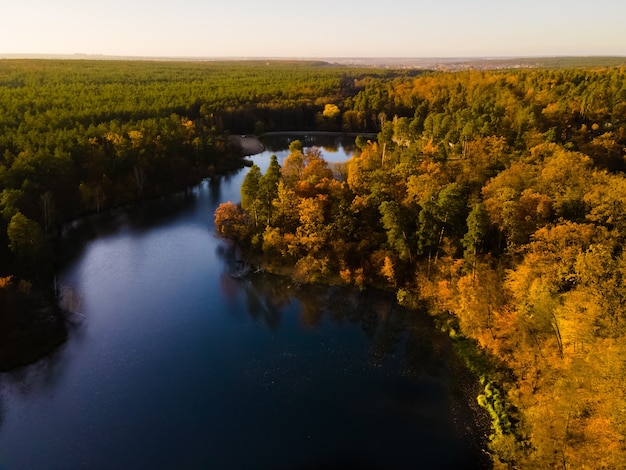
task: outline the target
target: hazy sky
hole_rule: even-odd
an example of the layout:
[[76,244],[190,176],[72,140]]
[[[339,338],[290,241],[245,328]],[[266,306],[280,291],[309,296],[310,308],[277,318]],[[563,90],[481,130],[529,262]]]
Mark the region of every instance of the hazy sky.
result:
[[498,0],[376,0],[219,0],[112,0],[95,2],[86,0],[3,0],[0,9],[0,54],[71,54],[76,53],[137,56],[329,57],[440,57],[485,56],[588,55],[626,55],[626,0],[530,0],[520,1]]

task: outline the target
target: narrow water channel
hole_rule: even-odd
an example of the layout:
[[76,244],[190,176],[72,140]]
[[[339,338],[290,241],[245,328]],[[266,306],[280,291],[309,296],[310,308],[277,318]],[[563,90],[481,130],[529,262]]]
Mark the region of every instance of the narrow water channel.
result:
[[[247,168],[234,175],[206,181],[189,192],[83,221],[68,231],[62,246],[63,268],[59,275],[65,306],[72,311],[69,341],[54,354],[29,367],[0,375],[0,469],[171,469],[175,468],[242,469],[356,468],[487,468],[466,388],[471,386],[446,337],[436,331],[425,314],[404,311],[385,294],[324,287],[296,288],[286,280],[268,274],[238,281],[230,276],[237,261],[234,251],[214,235],[213,213],[221,201],[239,201],[239,188]],[[349,159],[351,149],[338,141],[322,150],[328,161]],[[264,169],[272,152],[282,161],[288,152],[273,145],[252,159]]]

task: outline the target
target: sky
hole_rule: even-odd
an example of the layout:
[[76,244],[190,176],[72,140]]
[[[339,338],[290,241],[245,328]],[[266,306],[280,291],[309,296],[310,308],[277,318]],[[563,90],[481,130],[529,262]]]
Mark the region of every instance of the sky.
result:
[[529,0],[521,1],[499,0],[309,0],[112,0],[103,1],[77,0],[3,0],[0,9],[0,54],[95,54],[136,57],[377,57],[496,57],[586,55],[626,55],[626,0]]

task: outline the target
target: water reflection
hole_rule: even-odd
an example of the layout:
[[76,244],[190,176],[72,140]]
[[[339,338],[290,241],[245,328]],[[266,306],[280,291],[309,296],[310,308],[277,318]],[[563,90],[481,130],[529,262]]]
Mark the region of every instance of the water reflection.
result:
[[58,350],[34,364],[28,367],[24,367],[0,374],[0,427],[6,412],[4,401],[7,395],[19,396],[21,399],[25,400],[42,393],[52,392],[61,380],[64,372],[64,358],[63,345]]
[[[372,289],[364,291],[352,287],[336,286],[303,286],[294,284],[289,278],[266,273],[252,274],[242,279],[233,278],[233,271],[226,270],[223,274],[222,286],[226,296],[240,289],[245,293],[248,313],[253,320],[262,323],[272,330],[280,325],[285,306],[296,305],[296,314],[302,327],[308,329],[321,328],[326,321],[336,325],[351,325],[359,327],[370,342],[372,362],[382,365],[388,358],[403,357],[403,373],[410,376],[418,376],[425,373],[434,375],[443,365],[443,355],[450,352],[447,336],[436,332],[431,320],[425,312],[411,312],[397,305],[393,294]],[[229,256],[231,267],[235,269],[238,264],[236,251],[232,249],[223,251],[223,256]]]
[[222,192],[222,181],[228,176],[216,176],[218,177],[213,177],[209,179],[209,201],[211,205],[217,206],[223,201]]
[[345,161],[345,154],[351,155],[356,151],[355,137],[342,134],[294,134],[286,135],[267,135],[262,137],[261,140],[267,152],[275,152],[287,155],[285,151],[294,140],[300,140],[304,147],[317,147],[323,150],[324,156],[328,162]]
[[[436,435],[441,432],[444,396],[450,397],[453,420],[464,429],[451,432],[476,436],[479,432],[465,403],[471,393],[464,389],[471,380],[453,354],[446,336],[436,331],[429,317],[419,312],[410,312],[397,306],[389,293],[372,290],[362,292],[353,288],[293,285],[289,279],[268,274],[257,274],[244,279],[231,281],[240,284],[246,296],[249,316],[272,331],[279,331],[279,326],[295,317],[302,328],[309,333],[316,345],[303,346],[301,337],[296,336],[290,343],[287,339],[270,359],[253,363],[245,372],[251,383],[257,383],[272,402],[277,401],[286,407],[293,397],[300,397],[315,409],[330,408],[343,432],[350,433],[355,441],[386,450],[380,452],[356,451],[351,437],[340,440],[331,454],[312,452],[321,467],[340,468],[335,465],[354,465],[358,468],[404,468],[412,460],[405,452],[414,446],[399,436],[404,433],[416,440],[415,447],[423,449],[419,439],[429,443],[428,431]],[[437,468],[485,468],[489,465],[477,446],[463,457],[463,450],[456,456],[442,456],[439,462],[432,452],[424,450],[418,462]],[[364,356],[356,355],[350,344],[354,339],[345,341],[327,334],[329,329],[355,332],[355,326],[368,338],[363,344],[368,353]],[[442,380],[442,371],[448,369],[456,379]],[[396,440],[392,445],[381,433],[382,429]],[[308,357],[307,348],[316,356]],[[442,447],[434,453],[446,451]],[[332,392],[337,385],[337,394]]]

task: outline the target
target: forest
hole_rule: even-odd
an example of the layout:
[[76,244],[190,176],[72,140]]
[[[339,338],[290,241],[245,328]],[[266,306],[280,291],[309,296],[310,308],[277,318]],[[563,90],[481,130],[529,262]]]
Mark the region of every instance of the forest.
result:
[[439,328],[450,335],[458,352],[480,381],[483,391],[477,399],[493,420],[488,451],[496,468],[621,468],[626,460],[626,407],[624,355],[626,351],[626,255],[622,248],[626,234],[626,67],[570,67],[446,72],[353,68],[318,62],[183,62],[51,60],[1,60],[0,65],[0,370],[30,362],[63,341],[67,332],[54,298],[55,245],[64,222],[187,188],[205,178],[241,167],[245,162],[229,144],[228,135],[287,130],[323,130],[378,134],[376,139],[356,137],[357,153],[348,163],[329,165],[318,150],[294,141],[282,167],[275,158],[265,173],[253,165],[245,179],[239,204],[224,203],[215,214],[217,233],[240,244],[249,260],[301,283],[334,283],[388,288],[408,308],[427,306]]
[[343,114],[349,121],[342,123],[337,106],[364,89],[368,82],[407,73],[339,67],[319,62],[192,62],[52,60],[0,60],[0,371],[30,362],[64,341],[66,331],[54,299],[55,245],[64,222],[188,188],[205,178],[243,167],[245,162],[229,142],[227,135],[288,129],[365,130],[374,117],[362,113]]
[[626,68],[619,67],[429,73],[371,81],[364,89],[336,104],[343,114],[360,113],[377,118],[378,139],[356,138],[358,152],[348,163],[329,165],[318,150],[294,141],[282,166],[274,158],[264,174],[254,165],[241,186],[241,204],[223,203],[214,214],[218,233],[243,247],[249,259],[268,270],[287,274],[300,283],[339,283],[361,287],[382,286],[396,293],[398,303],[414,309],[426,304],[439,327],[450,335],[458,352],[478,378],[484,391],[477,398],[493,420],[488,449],[495,468],[623,468],[626,461],[626,365],[626,254],[623,249],[626,235]]

